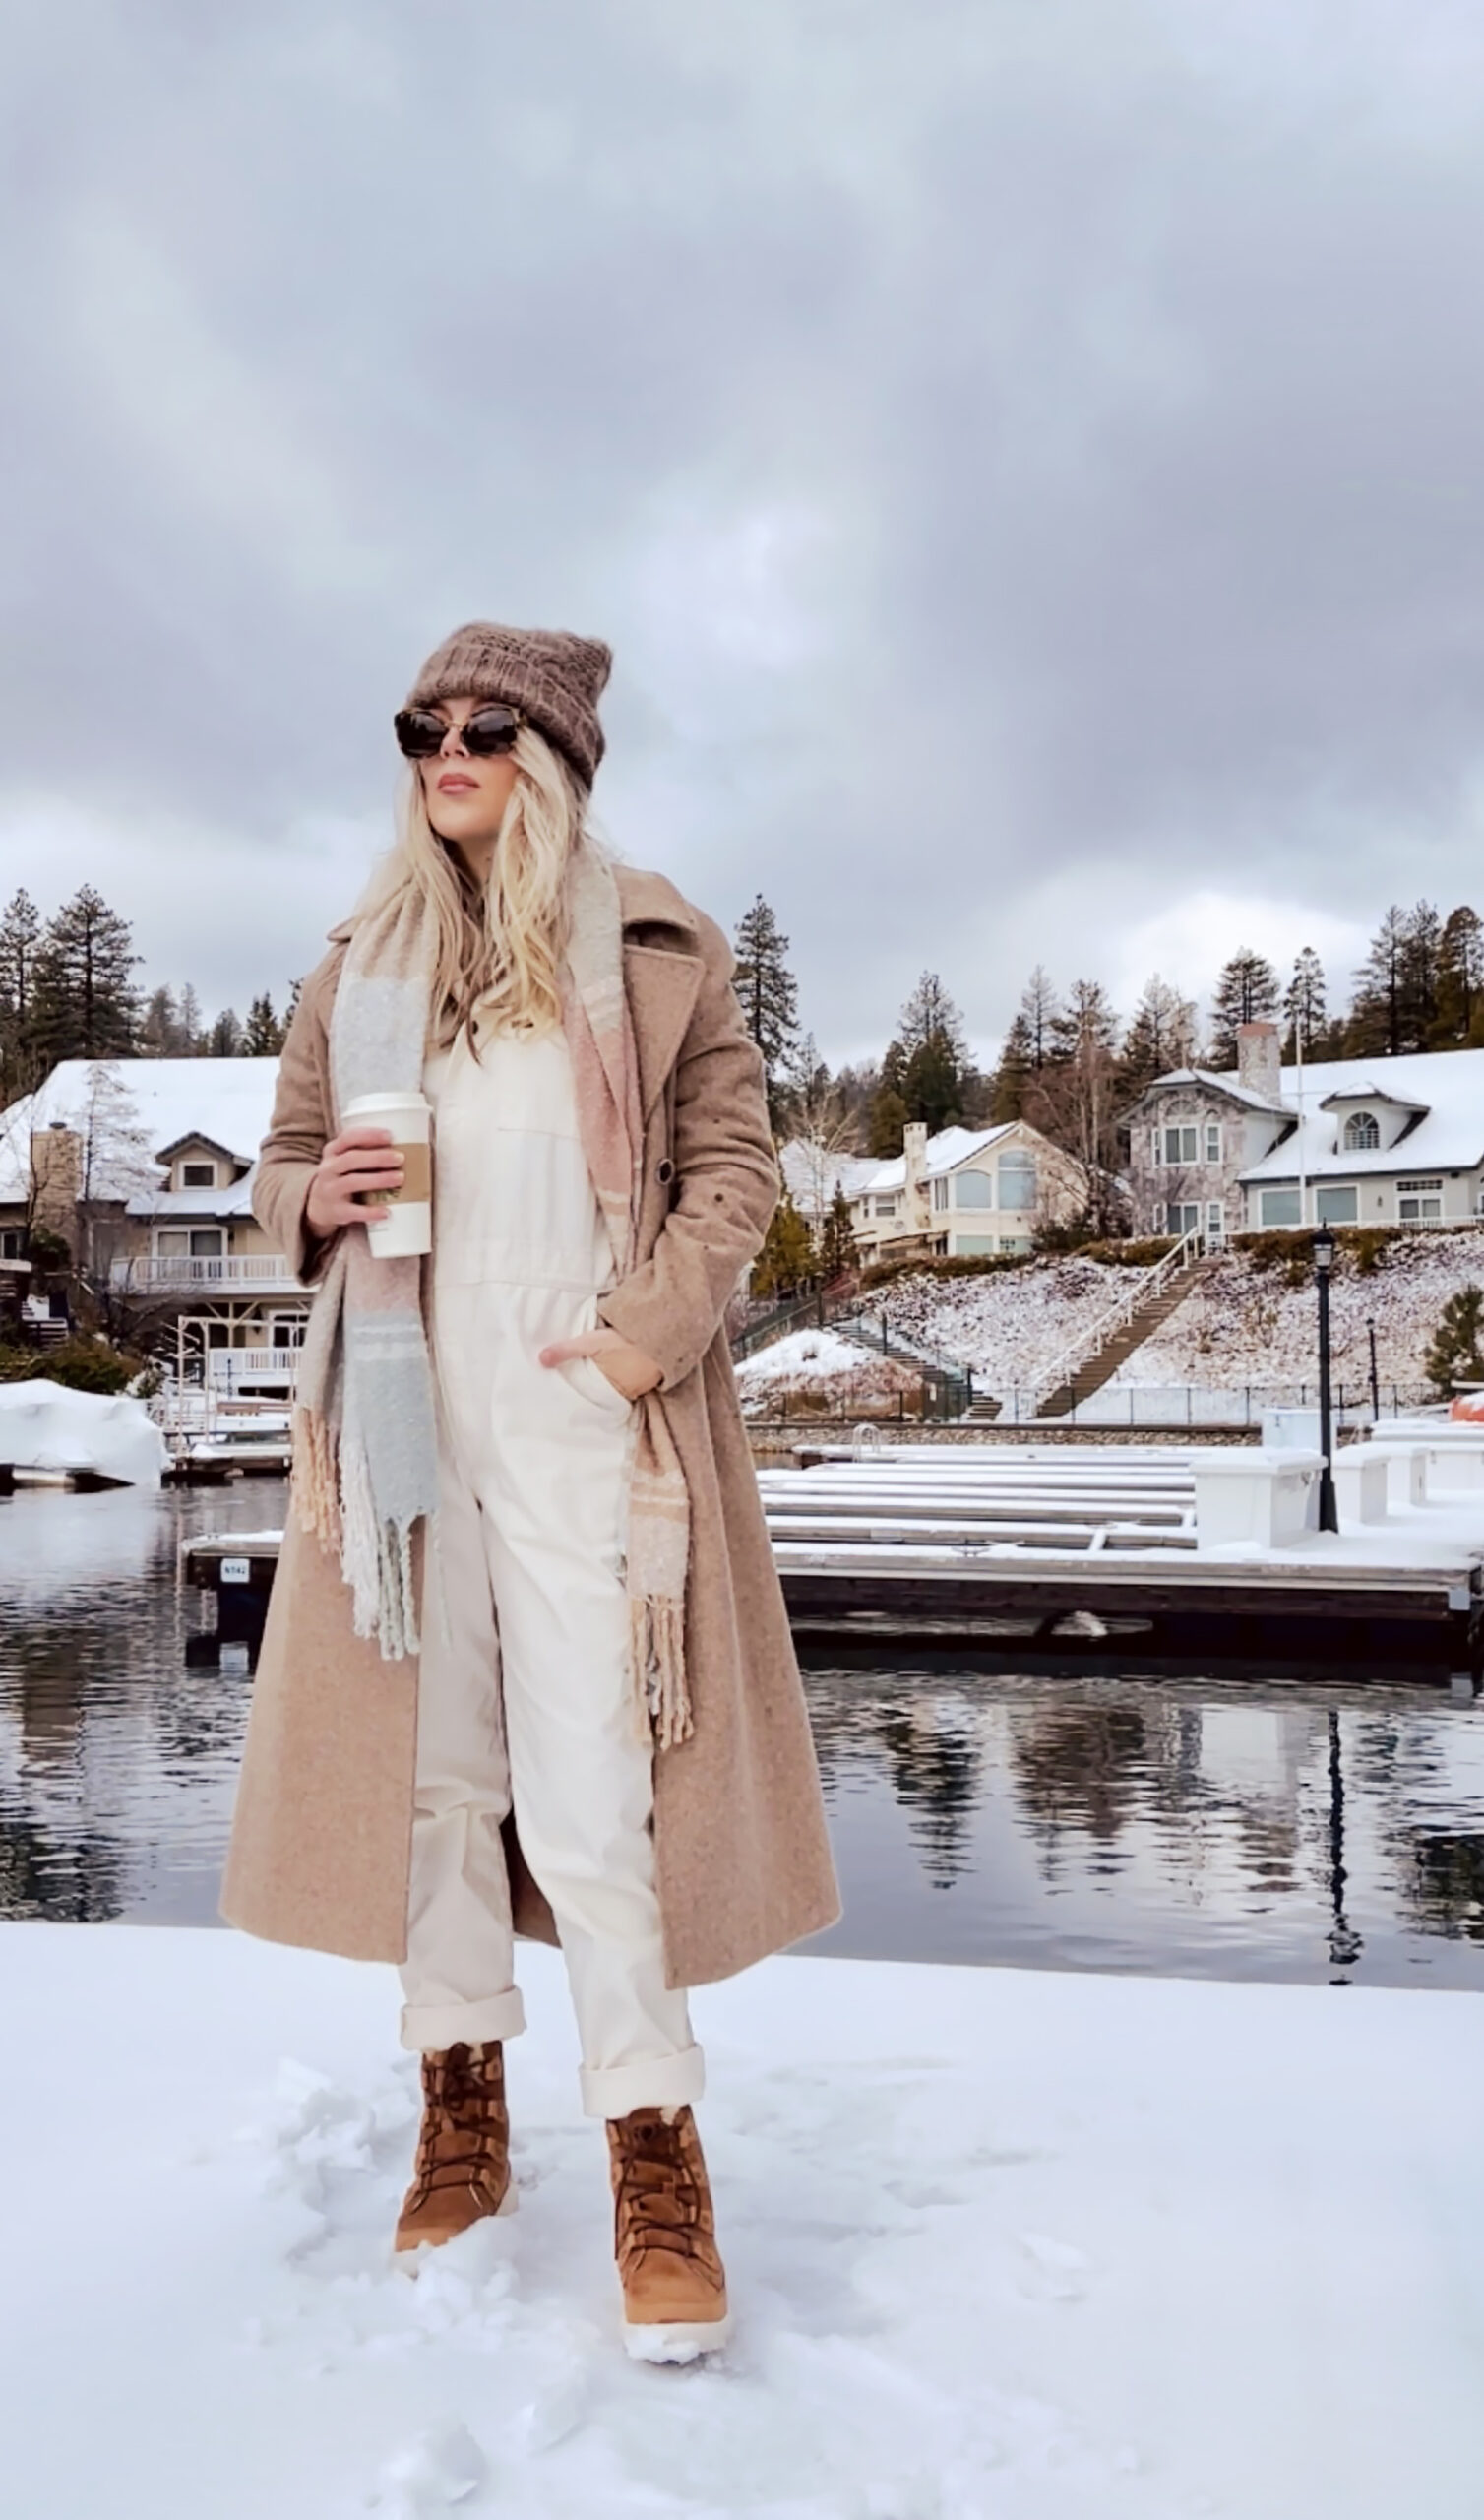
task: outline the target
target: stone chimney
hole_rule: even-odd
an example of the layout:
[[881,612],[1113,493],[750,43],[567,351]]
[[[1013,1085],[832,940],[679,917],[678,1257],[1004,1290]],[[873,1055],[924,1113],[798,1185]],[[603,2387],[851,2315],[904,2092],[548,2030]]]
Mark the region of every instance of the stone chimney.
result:
[[31,1160],[33,1193],[32,1228],[53,1235],[73,1251],[77,1240],[77,1203],[82,1181],[82,1139],[77,1131],[59,1123],[31,1133]]
[[931,1229],[931,1214],[927,1177],[926,1147],[928,1132],[925,1122],[907,1122],[903,1132],[904,1178],[905,1185],[904,1224],[907,1233],[924,1234]]
[[1238,1075],[1240,1084],[1276,1106],[1281,1101],[1280,1040],[1277,1025],[1269,1021],[1253,1021],[1237,1028]]

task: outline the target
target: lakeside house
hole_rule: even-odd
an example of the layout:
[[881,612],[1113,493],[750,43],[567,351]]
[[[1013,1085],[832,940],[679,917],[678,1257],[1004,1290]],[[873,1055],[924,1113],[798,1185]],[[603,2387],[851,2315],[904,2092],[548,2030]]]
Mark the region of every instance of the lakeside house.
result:
[[1313,1225],[1441,1226],[1465,1224],[1484,1213],[1484,1049],[1281,1065],[1277,1026],[1264,1022],[1240,1027],[1236,1072],[1179,1069],[1154,1081],[1127,1113],[1134,1232],[1141,1235],[1202,1231],[1215,1244],[1240,1231]]
[[924,1123],[907,1124],[902,1156],[887,1160],[822,1153],[804,1141],[792,1141],[780,1150],[780,1169],[798,1208],[817,1227],[839,1186],[849,1201],[853,1237],[863,1266],[885,1259],[1029,1253],[1038,1224],[1071,1220],[1086,1205],[1082,1167],[1027,1123],[1018,1120],[976,1130],[955,1125],[930,1136]]
[[63,1242],[92,1291],[155,1349],[206,1356],[211,1380],[230,1389],[282,1393],[291,1385],[311,1296],[250,1212],[252,1180],[259,1145],[269,1126],[278,1066],[277,1057],[63,1061],[36,1091],[0,1113],[0,1260],[24,1257],[34,1231]]

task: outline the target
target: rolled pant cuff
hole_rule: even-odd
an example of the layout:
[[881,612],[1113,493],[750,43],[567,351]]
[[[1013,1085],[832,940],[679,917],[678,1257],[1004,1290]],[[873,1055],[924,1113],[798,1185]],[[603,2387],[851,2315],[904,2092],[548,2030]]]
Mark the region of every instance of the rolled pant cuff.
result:
[[517,2038],[526,2028],[524,2005],[519,1989],[514,1988],[476,2002],[403,2006],[401,2020],[401,2044],[404,2048],[424,2052],[441,2052],[459,2044],[474,2045]]
[[698,2044],[661,2058],[603,2069],[582,2068],[580,2075],[584,2112],[590,2117],[607,2120],[622,2117],[637,2109],[650,2107],[675,2108],[700,2102],[705,2088],[704,2052]]

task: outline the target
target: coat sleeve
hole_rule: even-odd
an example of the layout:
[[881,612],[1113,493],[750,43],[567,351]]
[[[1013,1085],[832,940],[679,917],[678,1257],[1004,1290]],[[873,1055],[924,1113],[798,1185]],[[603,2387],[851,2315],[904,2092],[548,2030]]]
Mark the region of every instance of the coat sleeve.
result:
[[307,1227],[304,1213],[309,1186],[333,1128],[329,1082],[328,1024],[344,948],[338,945],[306,980],[283,1044],[270,1131],[261,1148],[252,1188],[252,1211],[278,1249],[287,1256],[296,1278],[309,1285],[320,1276],[336,1237],[321,1241]]
[[748,1034],[731,981],[733,963],[727,943],[713,921],[700,920],[704,976],[676,1065],[672,1153],[675,1174],[673,1203],[649,1259],[599,1299],[599,1317],[662,1366],[661,1388],[669,1389],[692,1372],[711,1344],[740,1278],[761,1248],[778,1198],[779,1179],[770,1123],[761,1054]]

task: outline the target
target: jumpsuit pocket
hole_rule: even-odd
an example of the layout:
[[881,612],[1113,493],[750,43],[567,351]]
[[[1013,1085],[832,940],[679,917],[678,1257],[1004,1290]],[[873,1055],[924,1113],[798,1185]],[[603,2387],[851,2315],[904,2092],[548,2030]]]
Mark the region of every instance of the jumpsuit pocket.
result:
[[627,1418],[635,1404],[623,1395],[602,1371],[595,1359],[588,1356],[579,1356],[566,1361],[562,1368],[580,1394],[618,1417]]

